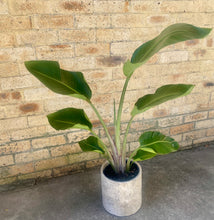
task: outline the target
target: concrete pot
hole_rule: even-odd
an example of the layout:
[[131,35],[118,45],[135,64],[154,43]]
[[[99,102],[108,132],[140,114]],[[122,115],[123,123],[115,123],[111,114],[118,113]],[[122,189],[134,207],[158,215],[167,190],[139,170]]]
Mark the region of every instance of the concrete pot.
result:
[[112,180],[105,176],[103,172],[105,168],[105,167],[110,163],[106,162],[102,165],[101,170],[101,181],[102,195],[102,199],[103,205],[106,211],[114,215],[119,216],[129,216],[136,213],[140,208],[142,203],[142,171],[141,166],[137,163],[136,163],[139,169],[139,172],[137,176],[130,180],[126,181],[116,181]]

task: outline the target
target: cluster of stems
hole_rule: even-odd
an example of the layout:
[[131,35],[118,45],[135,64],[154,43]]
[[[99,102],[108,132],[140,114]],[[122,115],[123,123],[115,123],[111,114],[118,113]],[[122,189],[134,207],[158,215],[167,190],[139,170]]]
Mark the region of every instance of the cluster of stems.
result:
[[[124,85],[120,100],[117,114],[116,115],[116,110],[114,108],[114,117],[115,135],[113,140],[113,138],[110,134],[106,125],[101,116],[94,105],[89,101],[89,103],[99,119],[103,127],[109,142],[110,146],[110,150],[106,147],[105,147],[106,157],[109,162],[116,173],[123,173],[127,171],[129,171],[131,160],[131,156],[126,162],[126,145],[127,137],[131,124],[133,120],[133,116],[131,117],[129,122],[127,126],[123,141],[123,143],[121,143],[121,138],[120,140],[121,132],[121,119],[124,100],[126,91],[130,77],[127,77]],[[96,134],[96,133],[92,131],[92,133],[95,137],[99,138]],[[104,143],[103,146],[105,146],[106,145]]]

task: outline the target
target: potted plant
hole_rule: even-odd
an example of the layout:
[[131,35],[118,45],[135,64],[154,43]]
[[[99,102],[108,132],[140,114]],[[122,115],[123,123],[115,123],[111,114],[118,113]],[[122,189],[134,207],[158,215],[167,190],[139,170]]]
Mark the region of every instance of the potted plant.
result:
[[139,147],[130,154],[127,154],[126,143],[129,130],[132,122],[135,116],[148,110],[153,107],[170,100],[189,94],[195,85],[185,84],[173,84],[165,85],[157,89],[154,94],[148,94],[138,99],[134,106],[124,135],[121,134],[121,117],[125,95],[128,83],[135,70],[143,64],[159,50],[169,45],[188,40],[203,38],[210,33],[211,29],[207,28],[200,28],[189,24],[181,23],[171,25],[165,29],[155,38],[143,44],[134,51],[130,61],[125,62],[123,68],[123,72],[126,78],[119,103],[118,109],[116,112],[116,106],[114,101],[114,121],[115,135],[111,136],[106,124],[91,100],[92,94],[90,87],[86,82],[82,73],[64,70],[60,68],[59,63],[55,61],[26,61],[25,65],[28,70],[46,86],[54,92],[64,95],[68,95],[77,98],[81,99],[88,103],[96,114],[102,125],[109,142],[108,146],[104,143],[94,131],[92,124],[83,109],[69,108],[63,109],[48,115],[48,120],[51,126],[57,130],[61,130],[75,128],[89,130],[92,135],[78,143],[84,152],[93,151],[101,154],[108,161],[102,165],[101,172],[102,193],[103,203],[106,210],[112,214],[119,216],[126,216],[136,213],[141,206],[142,195],[141,191],[142,173],[141,168],[137,162],[151,158],[157,155],[161,155],[176,151],[180,147],[174,139],[163,134],[157,131],[148,131],[143,133],[139,139]]

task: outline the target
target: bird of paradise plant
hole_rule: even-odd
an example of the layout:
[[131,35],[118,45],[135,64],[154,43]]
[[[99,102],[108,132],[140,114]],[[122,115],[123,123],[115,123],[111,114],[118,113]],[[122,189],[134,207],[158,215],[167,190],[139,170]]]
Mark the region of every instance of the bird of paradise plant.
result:
[[183,23],[179,23],[171,25],[165,29],[156,37],[138,47],[134,52],[130,60],[126,61],[123,66],[123,72],[126,78],[117,110],[114,102],[114,120],[115,134],[111,136],[106,124],[92,101],[91,102],[92,93],[90,88],[81,72],[69,71],[60,68],[59,63],[55,61],[38,60],[34,61],[26,61],[25,65],[29,72],[31,73],[53,92],[81,99],[88,103],[96,114],[102,125],[109,142],[109,146],[106,145],[94,131],[92,124],[83,109],[67,108],[60,110],[47,116],[51,126],[57,130],[62,130],[75,128],[88,130],[92,133],[88,138],[80,141],[79,144],[83,151],[93,151],[102,154],[109,162],[116,173],[122,173],[129,172],[132,162],[146,160],[158,155],[167,154],[178,150],[179,145],[174,139],[163,134],[157,131],[148,131],[143,133],[139,139],[139,147],[131,153],[127,160],[127,137],[132,122],[135,116],[148,110],[164,102],[189,94],[195,85],[187,84],[173,84],[165,85],[157,89],[154,94],[147,94],[137,100],[131,112],[129,121],[121,142],[121,119],[124,100],[127,87],[130,80],[135,70],[145,63],[151,57],[161,49],[169,45],[188,40],[203,38],[209,34],[211,30],[210,28],[202,28]]

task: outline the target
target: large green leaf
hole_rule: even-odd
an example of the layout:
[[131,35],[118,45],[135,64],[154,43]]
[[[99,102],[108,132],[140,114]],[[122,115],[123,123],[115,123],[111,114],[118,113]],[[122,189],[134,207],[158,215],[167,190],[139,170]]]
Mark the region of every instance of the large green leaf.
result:
[[144,63],[151,57],[160,50],[165,47],[169,45],[188,40],[197,39],[203,38],[209,34],[212,29],[208,28],[201,28],[188,24],[182,23],[178,23],[176,24],[171,25],[162,31],[158,36],[151,40],[143,44],[135,50],[132,56],[131,61],[132,62],[128,61],[124,67],[124,74],[127,76],[131,76],[134,71],[137,68]]
[[140,148],[147,148],[145,147],[151,148],[158,154],[167,154],[174,151],[178,150],[179,146],[178,144],[173,138],[166,136],[163,134],[157,131],[149,131],[142,134],[139,139],[140,144]]
[[85,100],[90,100],[92,94],[90,89],[84,78],[82,73],[80,72],[73,72],[60,69],[59,63],[55,61],[47,61],[43,60],[41,61],[27,61],[26,60],[25,65],[29,72],[31,73],[43,83],[43,84],[54,92],[65,95],[69,95],[78,98]]
[[155,93],[153,94],[148,94],[138,99],[138,101],[136,102],[134,107],[131,113],[132,116],[134,116],[140,113],[144,112],[149,109],[160,104],[165,102],[179,97],[184,96],[190,93],[194,87],[194,85],[182,84],[168,84],[170,85],[165,85],[157,89]]
[[80,148],[85,152],[92,151],[103,154],[105,153],[103,144],[99,141],[99,139],[93,136],[91,136],[79,142]]
[[142,148],[144,147],[140,148],[139,149],[135,155],[132,159],[135,161],[141,161],[145,160],[150,159],[158,154],[153,150],[154,149],[147,147],[149,148]]
[[69,108],[65,108],[67,109],[63,109],[56,112],[48,115],[48,120],[51,126],[57,130],[63,130],[73,128],[83,129],[87,130],[91,130],[92,129],[92,125],[84,111],[81,109]]

